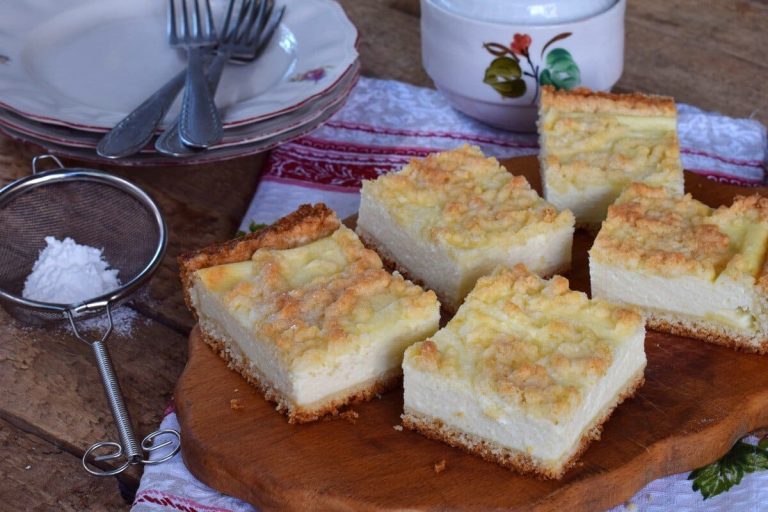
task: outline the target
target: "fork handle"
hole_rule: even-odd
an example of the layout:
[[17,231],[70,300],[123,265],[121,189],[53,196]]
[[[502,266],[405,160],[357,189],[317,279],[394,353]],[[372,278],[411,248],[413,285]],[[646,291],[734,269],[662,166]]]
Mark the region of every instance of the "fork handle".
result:
[[203,67],[202,48],[190,48],[185,92],[181,110],[179,131],[182,141],[187,145],[198,148],[205,148],[220,140],[223,135],[223,130],[221,122]]
[[[180,139],[179,132],[179,119],[177,118],[175,122],[164,131],[158,138],[155,144],[155,149],[160,153],[168,156],[177,157],[181,157],[194,154],[200,151],[199,149],[186,146]],[[214,96],[218,86],[225,65],[232,53],[223,49],[215,55],[206,71],[207,75],[208,86]]]
[[97,152],[100,156],[113,159],[125,157],[139,152],[151,139],[157,126],[161,122],[169,108],[185,83],[186,71],[181,71],[130,113],[99,141],[97,148]]

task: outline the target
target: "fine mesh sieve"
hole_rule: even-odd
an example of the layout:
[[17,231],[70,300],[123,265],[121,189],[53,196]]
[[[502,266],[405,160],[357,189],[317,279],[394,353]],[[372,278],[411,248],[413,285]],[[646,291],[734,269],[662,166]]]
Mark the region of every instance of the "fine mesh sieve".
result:
[[[180,446],[179,433],[172,430],[154,432],[145,437],[140,446],[133,432],[106,346],[106,341],[112,329],[112,309],[126,300],[141,287],[159,266],[167,245],[166,226],[158,207],[146,193],[126,180],[100,171],[85,169],[65,169],[55,157],[47,155],[33,159],[33,175],[13,182],[0,190],[0,301],[7,311],[22,322],[39,325],[55,322],[70,322],[76,337],[92,347],[119,433],[121,442],[100,442],[91,446],[84,454],[83,467],[94,475],[105,476],[117,474],[133,464],[155,464],[167,460],[177,452]],[[59,239],[70,237],[78,243],[103,249],[104,257],[114,269],[119,270],[120,287],[104,295],[74,304],[57,304],[29,300],[22,297],[24,283],[45,244],[45,236],[53,236]],[[97,339],[87,337],[76,328],[80,320],[100,314],[108,318],[108,327]],[[175,443],[171,452],[158,459],[144,459],[143,451],[150,452]],[[49,157],[59,165],[59,169],[38,173],[38,162]],[[125,463],[111,469],[100,469],[92,463],[124,459]],[[176,439],[155,445],[153,441],[159,434],[168,434]]]

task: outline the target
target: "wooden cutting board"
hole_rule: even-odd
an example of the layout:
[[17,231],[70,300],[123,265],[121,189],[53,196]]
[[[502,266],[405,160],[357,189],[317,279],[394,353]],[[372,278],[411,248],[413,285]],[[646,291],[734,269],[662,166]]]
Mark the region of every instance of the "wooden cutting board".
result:
[[[545,481],[525,477],[408,430],[396,431],[402,407],[402,388],[398,388],[373,401],[351,407],[359,417],[292,425],[202,342],[196,329],[189,338],[189,360],[176,388],[176,405],[182,432],[182,453],[187,466],[199,480],[226,494],[236,496],[265,510],[394,510],[495,509],[553,511],[597,511],[624,502],[652,479],[706,465],[723,455],[737,439],[751,431],[768,426],[768,357],[741,353],[690,339],[649,331],[645,341],[648,360],[646,382],[634,398],[620,405],[606,424],[601,441],[593,442],[575,467],[560,481]],[[709,205],[731,204],[732,196],[755,190],[719,184],[686,172],[686,190]],[[569,276],[573,288],[588,291],[587,252],[592,240],[586,233],[576,232],[573,269]],[[504,162],[512,173],[525,175],[534,186],[539,187],[537,159],[519,158]],[[435,472],[435,464],[445,460],[445,471]],[[231,400],[235,398],[242,409],[232,409]]]

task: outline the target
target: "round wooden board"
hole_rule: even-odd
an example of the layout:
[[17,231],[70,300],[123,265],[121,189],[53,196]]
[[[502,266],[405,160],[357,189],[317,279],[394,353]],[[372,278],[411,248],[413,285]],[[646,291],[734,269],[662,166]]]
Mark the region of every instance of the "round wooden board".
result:
[[[694,340],[649,331],[645,341],[648,360],[645,384],[634,397],[618,407],[606,424],[601,441],[593,442],[575,467],[560,481],[544,481],[525,477],[408,430],[395,430],[402,408],[402,388],[398,388],[373,401],[351,407],[359,417],[348,421],[341,418],[294,426],[205,345],[196,330],[190,335],[189,360],[176,388],[177,411],[182,431],[182,453],[187,467],[201,481],[222,492],[240,498],[265,510],[395,510],[491,509],[557,511],[597,511],[623,502],[652,479],[702,466],[722,456],[740,436],[768,425],[768,357],[746,354]],[[717,184],[686,172],[686,189],[711,206],[730,203],[733,195],[751,190]],[[584,232],[576,232],[573,271],[568,274],[573,288],[588,291],[587,251],[592,239]],[[523,174],[538,188],[536,158],[522,158],[504,162],[512,173]],[[435,464],[445,460],[445,471],[436,473]],[[236,399],[242,408],[232,409],[231,400]]]

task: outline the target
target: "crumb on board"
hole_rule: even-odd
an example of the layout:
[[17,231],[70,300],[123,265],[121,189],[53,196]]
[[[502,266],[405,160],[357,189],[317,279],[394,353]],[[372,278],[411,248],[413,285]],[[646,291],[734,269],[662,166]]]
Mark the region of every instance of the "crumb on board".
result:
[[446,468],[447,463],[445,459],[441,459],[440,461],[435,463],[433,467],[435,474],[438,474],[444,471]]
[[352,424],[356,424],[358,417],[359,419],[359,414],[355,411],[352,409],[350,409],[340,413],[340,417]]
[[240,399],[234,398],[230,400],[230,408],[233,410],[241,410],[245,408],[242,404]]
[[393,428],[394,429],[399,432],[402,432],[403,430],[403,426],[401,425],[394,425]]

